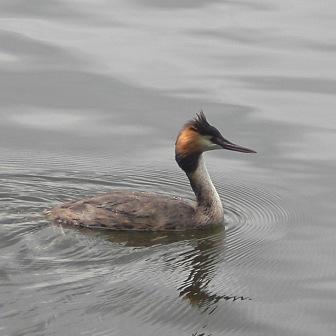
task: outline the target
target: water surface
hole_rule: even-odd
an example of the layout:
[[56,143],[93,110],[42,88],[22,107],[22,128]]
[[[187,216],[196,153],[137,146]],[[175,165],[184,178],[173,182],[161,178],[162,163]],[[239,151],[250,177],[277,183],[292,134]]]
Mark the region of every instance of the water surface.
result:
[[[336,330],[335,203],[336,140],[335,5],[333,1],[218,1],[133,1],[35,1],[7,0],[0,3],[0,329],[1,335],[203,335],[334,335]],[[225,207],[225,229],[183,233],[136,233],[81,230],[50,224],[42,215],[43,210],[65,201],[125,188],[193,197],[186,178],[174,161],[174,143],[179,127],[201,109],[229,140],[257,150],[257,156],[220,151],[206,154],[208,168]]]

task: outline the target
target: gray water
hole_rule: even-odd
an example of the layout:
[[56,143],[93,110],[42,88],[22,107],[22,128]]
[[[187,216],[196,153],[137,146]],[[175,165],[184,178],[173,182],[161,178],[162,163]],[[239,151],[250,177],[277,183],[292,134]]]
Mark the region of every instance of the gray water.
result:
[[[238,1],[198,0],[123,0],[116,1],[1,0],[0,5],[0,335],[176,335],[181,336],[250,335],[336,335],[336,228],[335,223],[336,147],[336,5],[335,1],[243,0]],[[153,191],[193,198],[187,179],[174,162],[174,141],[179,128],[202,108],[209,120],[220,129],[226,138],[257,151],[256,155],[219,151],[206,154],[208,168],[225,206],[225,228],[197,233],[156,233],[98,232],[58,226],[45,220],[41,211],[65,201],[108,192],[116,188]]]

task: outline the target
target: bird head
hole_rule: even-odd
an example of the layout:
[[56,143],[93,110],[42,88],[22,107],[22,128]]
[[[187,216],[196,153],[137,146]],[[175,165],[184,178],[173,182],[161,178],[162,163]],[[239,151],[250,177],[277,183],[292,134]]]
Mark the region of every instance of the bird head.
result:
[[218,149],[225,149],[245,153],[256,153],[255,151],[248,148],[237,145],[224,138],[218,129],[208,123],[208,122],[202,110],[194,119],[186,123],[178,135],[175,144],[175,152],[177,156],[186,157],[192,155],[199,155],[206,151]]

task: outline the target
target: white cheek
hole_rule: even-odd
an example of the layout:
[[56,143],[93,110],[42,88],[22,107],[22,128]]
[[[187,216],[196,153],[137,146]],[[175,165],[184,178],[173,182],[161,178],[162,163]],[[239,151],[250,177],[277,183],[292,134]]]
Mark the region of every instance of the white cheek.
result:
[[201,137],[200,140],[200,144],[204,152],[205,151],[218,149],[222,148],[218,145],[213,143],[210,139],[211,138],[205,137]]
[[223,148],[219,145],[215,144],[212,143],[210,148],[208,150],[222,149]]

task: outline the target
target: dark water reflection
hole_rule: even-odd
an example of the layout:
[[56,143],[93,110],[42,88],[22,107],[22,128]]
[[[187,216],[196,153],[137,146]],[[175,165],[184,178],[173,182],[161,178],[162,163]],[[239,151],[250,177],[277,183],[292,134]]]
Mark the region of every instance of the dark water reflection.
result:
[[[331,0],[322,5],[316,2],[214,1],[142,1],[85,2],[39,1],[3,1],[0,5],[0,241],[0,335],[282,335],[335,335],[335,202],[336,140],[334,51],[335,5]],[[139,233],[81,230],[49,224],[42,216],[42,210],[65,201],[110,191],[115,188],[130,188],[193,197],[186,179],[174,162],[173,144],[179,127],[201,108],[228,139],[258,150],[255,156],[216,152],[207,154],[208,167],[225,206],[225,229],[183,233]]]

